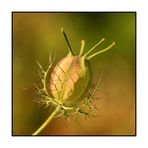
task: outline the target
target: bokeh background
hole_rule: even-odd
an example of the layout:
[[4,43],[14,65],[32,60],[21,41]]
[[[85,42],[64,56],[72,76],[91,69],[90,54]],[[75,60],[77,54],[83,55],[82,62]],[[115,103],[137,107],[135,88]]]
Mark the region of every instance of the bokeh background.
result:
[[100,99],[94,102],[99,109],[92,113],[99,116],[97,118],[91,117],[85,119],[83,116],[77,117],[71,119],[71,127],[66,119],[61,117],[53,120],[39,135],[135,135],[135,58],[135,13],[58,13],[14,13],[12,13],[13,49],[13,100],[12,104],[13,109],[12,118],[13,122],[12,127],[12,135],[31,135],[46,119],[50,113],[50,108],[46,109],[33,101],[36,97],[36,91],[34,90],[33,83],[39,81],[38,71],[38,67],[35,60],[39,60],[43,67],[46,68],[48,64],[48,59],[49,53],[56,56],[55,63],[67,54],[67,46],[60,29],[63,27],[68,37],[73,50],[77,53],[79,52],[80,44],[80,40],[83,39],[86,41],[85,52],[89,50],[93,46],[103,37],[107,39],[93,52],[102,49],[115,41],[116,45],[109,51],[98,56],[91,60],[90,64],[91,64],[93,79],[92,81],[95,82],[99,79],[101,72],[104,71],[103,77],[97,94]]

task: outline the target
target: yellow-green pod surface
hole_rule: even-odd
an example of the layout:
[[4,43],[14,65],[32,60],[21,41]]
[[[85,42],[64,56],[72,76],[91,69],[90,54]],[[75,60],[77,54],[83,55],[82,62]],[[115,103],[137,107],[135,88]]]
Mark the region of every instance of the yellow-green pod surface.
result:
[[85,59],[83,56],[77,56],[71,55],[69,56],[68,56],[59,61],[54,68],[52,74],[51,72],[50,87],[50,91],[54,98],[56,102],[66,106],[71,107],[75,105],[81,101],[83,99],[82,96],[85,92],[90,80],[90,69],[89,64]]

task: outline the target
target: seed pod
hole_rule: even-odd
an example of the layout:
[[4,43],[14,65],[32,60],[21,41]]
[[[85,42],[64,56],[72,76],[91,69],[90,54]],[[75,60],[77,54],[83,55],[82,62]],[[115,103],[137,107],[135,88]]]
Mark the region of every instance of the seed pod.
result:
[[35,85],[36,88],[41,96],[41,100],[38,101],[42,104],[46,104],[44,105],[47,106],[50,104],[52,105],[56,108],[55,109],[47,119],[32,135],[36,135],[40,133],[55,116],[59,116],[64,115],[69,118],[69,116],[73,114],[74,113],[81,113],[88,116],[88,113],[83,110],[82,108],[88,106],[89,106],[89,108],[95,107],[91,104],[91,100],[92,100],[100,82],[101,78],[99,80],[92,94],[88,97],[86,97],[87,101],[83,103],[80,102],[84,99],[84,95],[87,91],[91,76],[91,72],[89,62],[89,60],[98,55],[108,50],[113,46],[114,46],[115,42],[114,42],[106,48],[93,54],[89,56],[88,55],[100,44],[105,40],[103,39],[100,41],[85,54],[83,54],[84,46],[85,43],[83,39],[81,42],[81,46],[79,55],[75,55],[68,41],[67,37],[63,29],[61,30],[66,40],[68,47],[69,52],[67,56],[63,58],[56,64],[51,73],[50,82],[50,91],[49,93],[46,85],[46,81],[47,75],[52,66],[53,62],[50,57],[50,63],[46,71],[45,71],[39,63],[38,64],[43,76],[42,76],[41,80],[43,87],[41,88]]
[[89,60],[95,56],[109,49],[115,44],[114,42],[109,46],[105,49],[98,52],[90,56],[87,56],[93,49],[97,47],[100,43],[104,41],[104,39],[103,39],[92,48],[84,55],[82,55],[84,47],[84,41],[81,42],[81,45],[80,54],[76,56],[73,52],[69,43],[66,35],[62,28],[62,31],[66,40],[68,45],[69,51],[68,55],[59,61],[54,68],[52,74],[51,72],[50,87],[51,95],[53,96],[56,102],[65,106],[72,107],[76,105],[80,102],[81,102],[83,94],[84,94],[89,84],[90,80],[90,71]]
[[66,106],[71,106],[75,105],[79,102],[81,101],[81,97],[84,93],[89,83],[90,79],[90,72],[89,63],[85,61],[85,58],[80,56],[75,56],[71,55],[64,58],[57,63],[51,75],[50,86],[51,93],[57,102]]

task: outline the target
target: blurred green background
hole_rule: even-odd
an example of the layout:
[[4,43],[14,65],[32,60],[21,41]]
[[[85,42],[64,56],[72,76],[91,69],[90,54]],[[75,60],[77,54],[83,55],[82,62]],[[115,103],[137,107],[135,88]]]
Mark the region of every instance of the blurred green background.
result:
[[100,110],[92,113],[100,116],[97,118],[90,117],[86,119],[82,116],[71,119],[71,128],[66,119],[61,117],[53,120],[40,134],[43,135],[135,135],[135,13],[13,13],[13,81],[13,135],[30,135],[45,121],[49,114],[49,109],[45,109],[41,107],[36,103],[32,101],[36,98],[36,93],[32,84],[39,81],[38,71],[38,67],[35,60],[39,60],[45,69],[48,64],[48,59],[49,53],[56,56],[55,64],[60,59],[65,56],[68,52],[66,43],[60,30],[62,26],[67,34],[67,35],[73,49],[77,54],[79,51],[81,38],[86,41],[85,52],[89,50],[93,46],[104,37],[106,39],[94,52],[110,45],[114,40],[117,44],[110,50],[92,59],[90,63],[92,68],[93,82],[95,82],[100,78],[100,74],[104,69],[104,73],[97,96],[102,98],[94,103]]

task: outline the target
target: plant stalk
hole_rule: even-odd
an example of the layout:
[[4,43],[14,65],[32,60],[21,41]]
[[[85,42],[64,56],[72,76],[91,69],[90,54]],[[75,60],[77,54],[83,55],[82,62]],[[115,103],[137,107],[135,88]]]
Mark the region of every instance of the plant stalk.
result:
[[45,122],[31,135],[34,136],[35,136],[39,134],[47,125],[48,124],[49,124],[52,119],[53,119],[60,109],[61,107],[59,104],[56,109],[52,112]]

